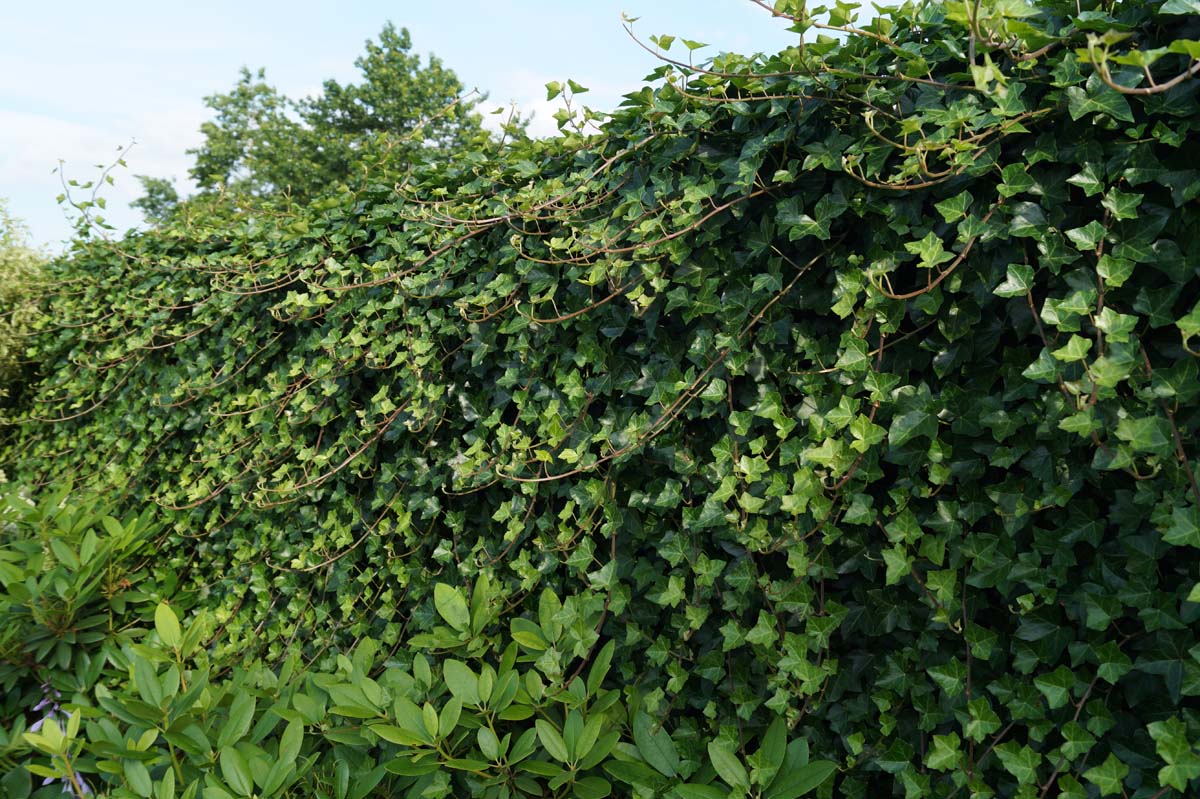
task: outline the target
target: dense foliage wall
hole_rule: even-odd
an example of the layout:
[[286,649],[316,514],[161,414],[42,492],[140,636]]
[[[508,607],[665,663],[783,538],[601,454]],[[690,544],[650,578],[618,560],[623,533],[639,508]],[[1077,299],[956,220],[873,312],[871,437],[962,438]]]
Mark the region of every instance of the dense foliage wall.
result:
[[[1195,481],[1200,224],[1194,2],[1077,5],[1071,2],[904,6],[857,29],[842,6],[819,18],[786,1],[774,6],[800,29],[836,32],[770,57],[720,56],[697,68],[671,59],[591,138],[575,134],[415,168],[405,182],[327,196],[296,212],[263,206],[133,235],[111,246],[89,241],[52,267],[61,288],[48,303],[34,353],[44,377],[7,432],[5,459],[24,483],[51,483],[65,475],[133,501],[158,503],[169,531],[155,570],[180,585],[179,605],[210,610],[223,633],[217,657],[253,652],[275,662],[297,647],[319,659],[318,639],[344,649],[370,634],[407,664],[415,646],[437,653],[499,653],[511,642],[553,690],[565,691],[607,642],[615,647],[609,679],[631,711],[662,719],[673,760],[660,738],[614,750],[643,767],[604,772],[628,795],[662,795],[681,779],[751,788],[708,744],[742,752],[778,717],[841,772],[823,788],[840,796],[1181,796],[1197,788],[1200,493]],[[496,592],[486,631],[445,626],[434,584],[471,588],[483,576]]]

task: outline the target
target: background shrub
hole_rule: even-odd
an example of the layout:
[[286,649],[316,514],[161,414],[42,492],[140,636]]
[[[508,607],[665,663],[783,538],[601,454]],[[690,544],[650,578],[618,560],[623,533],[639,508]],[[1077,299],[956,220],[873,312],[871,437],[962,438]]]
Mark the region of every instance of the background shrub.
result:
[[22,354],[25,330],[34,312],[40,266],[45,260],[44,256],[28,244],[28,229],[9,213],[6,200],[0,197],[0,408],[5,405],[22,375]]
[[[414,167],[403,183],[333,190],[301,211],[265,202],[106,244],[92,241],[49,268],[57,286],[33,352],[55,368],[28,395],[7,451],[29,484],[69,467],[81,483],[160,507],[170,535],[154,573],[192,593],[222,631],[212,657],[283,662],[297,647],[326,673],[368,636],[416,675],[416,654],[497,665],[513,647],[553,695],[568,695],[611,642],[607,688],[621,692],[619,766],[599,766],[615,792],[635,796],[773,793],[765,744],[779,720],[813,757],[839,764],[825,795],[1167,797],[1197,791],[1200,498],[1192,440],[1200,423],[1196,356],[1200,185],[1191,152],[1197,121],[1194,7],[1173,2],[1084,8],[1073,3],[902,6],[859,28],[842,6],[815,17],[797,3],[776,4],[798,28],[843,32],[770,56],[719,55],[700,70],[671,60],[592,136],[513,144]],[[481,579],[502,605],[485,630],[470,629]],[[638,712],[658,725],[639,741]]]

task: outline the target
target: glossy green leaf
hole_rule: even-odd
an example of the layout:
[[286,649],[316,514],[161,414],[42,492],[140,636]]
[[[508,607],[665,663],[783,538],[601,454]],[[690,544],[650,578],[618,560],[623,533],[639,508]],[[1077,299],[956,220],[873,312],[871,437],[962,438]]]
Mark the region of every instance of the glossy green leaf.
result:
[[434,588],[434,599],[437,612],[453,630],[465,631],[469,628],[470,619],[469,612],[465,598],[459,589],[439,582]]
[[479,677],[465,664],[460,661],[449,659],[442,664],[445,682],[451,693],[464,704],[472,706],[481,704],[479,689]]
[[676,747],[668,732],[664,729],[647,714],[639,712],[634,717],[632,728],[634,742],[640,754],[653,768],[666,777],[672,777],[677,774],[680,761]]
[[734,789],[745,791],[750,789],[749,775],[741,761],[728,745],[716,742],[710,742],[707,747],[711,764],[721,779]]
[[793,799],[807,795],[828,781],[837,771],[837,764],[827,760],[815,760],[786,768],[780,772],[765,794],[766,799]]
[[165,603],[158,603],[154,615],[155,627],[161,640],[166,646],[177,649],[182,645],[182,632],[179,621],[172,608]]
[[233,747],[226,747],[221,750],[219,759],[221,774],[226,782],[237,796],[250,797],[255,789],[249,765],[240,751]]
[[123,761],[123,767],[125,778],[130,789],[140,797],[152,797],[154,786],[145,764],[139,760],[128,759]]
[[535,724],[538,738],[551,757],[563,763],[568,762],[568,750],[560,732],[549,722],[543,719],[538,719]]

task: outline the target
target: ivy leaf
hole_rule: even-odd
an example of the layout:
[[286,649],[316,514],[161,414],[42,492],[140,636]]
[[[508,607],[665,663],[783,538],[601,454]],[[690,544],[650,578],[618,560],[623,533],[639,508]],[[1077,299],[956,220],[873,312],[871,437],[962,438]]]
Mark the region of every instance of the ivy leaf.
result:
[[1073,776],[1066,774],[1060,774],[1057,781],[1059,792],[1056,799],[1087,799],[1087,790]]
[[1100,423],[1095,419],[1093,408],[1089,407],[1085,410],[1063,418],[1058,424],[1059,429],[1076,434],[1082,437],[1088,438],[1092,432],[1098,431],[1101,427]]
[[1156,289],[1143,286],[1138,292],[1133,305],[1134,310],[1147,316],[1152,327],[1156,328],[1166,326],[1177,322],[1173,310],[1181,288],[1176,285],[1169,285],[1164,287]]
[[1105,228],[1096,220],[1092,220],[1085,226],[1065,231],[1067,237],[1074,243],[1077,249],[1084,251],[1095,250],[1098,244],[1106,234]]
[[1099,260],[1097,267],[1097,271],[1110,287],[1119,287],[1125,284],[1133,274],[1135,267],[1135,261],[1110,255],[1105,253]]
[[1067,362],[1076,362],[1085,360],[1092,346],[1092,341],[1077,335],[1072,335],[1068,341],[1067,344],[1051,353],[1055,359]]
[[1087,81],[1086,88],[1072,85],[1066,89],[1068,104],[1068,112],[1074,121],[1092,114],[1106,114],[1120,121],[1133,122],[1133,115],[1127,99],[1117,91],[1103,84],[1099,77],[1093,74]]
[[1135,329],[1138,322],[1138,317],[1117,312],[1110,306],[1106,306],[1095,319],[1095,324],[1097,328],[1104,332],[1110,341],[1123,343],[1128,342],[1130,333]]
[[[1186,55],[1193,59],[1200,59],[1200,40],[1178,39],[1171,42],[1168,46],[1168,51]],[[1173,147],[1182,142],[1176,140],[1174,135],[1163,136],[1163,132],[1159,132],[1155,135],[1166,141],[1171,141]],[[1189,4],[1200,9],[1200,0],[1183,0],[1184,4]],[[1200,11],[1189,11],[1188,14],[1196,14]]]
[[1025,237],[1041,238],[1044,234],[1048,225],[1045,213],[1038,204],[1030,202],[1023,202],[1014,204],[1009,226],[1009,231],[1012,236],[1020,238]]
[[927,673],[950,697],[954,697],[963,692],[965,686],[966,668],[958,659],[954,658],[944,664],[927,669]]
[[1035,181],[1029,173],[1027,165],[1019,163],[1006,166],[1002,169],[1003,182],[999,188],[999,193],[1005,197],[1011,197],[1029,190],[1035,186]]
[[1116,436],[1130,446],[1134,451],[1165,455],[1169,455],[1173,449],[1173,442],[1168,421],[1164,417],[1156,416],[1135,418],[1127,417],[1119,421],[1116,430]]
[[1189,312],[1175,321],[1175,325],[1179,330],[1185,342],[1194,337],[1200,334],[1200,302],[1198,302]]
[[1119,220],[1128,219],[1134,219],[1138,217],[1137,209],[1144,198],[1143,194],[1124,192],[1114,187],[1107,192],[1102,201],[1102,206],[1111,212],[1114,218]]
[[746,633],[745,639],[752,644],[769,647],[775,643],[778,638],[775,618],[765,611],[760,611],[757,622],[753,628]]
[[953,223],[966,216],[971,204],[974,199],[969,191],[964,191],[952,197],[936,203],[935,207],[941,215],[946,223]]
[[994,289],[993,293],[1002,297],[1008,297],[1023,296],[1029,292],[1033,285],[1034,277],[1034,267],[1022,264],[1009,264],[1006,269],[1006,280]]
[[893,419],[888,432],[889,445],[896,447],[901,446],[917,436],[933,437],[936,433],[938,421],[925,410],[913,410],[899,415]]
[[996,746],[994,750],[1006,771],[1013,775],[1021,786],[1035,782],[1037,777],[1037,768],[1042,759],[1041,755],[1026,745],[1019,745],[1014,742],[1006,742]]
[[1130,377],[1137,361],[1132,348],[1124,347],[1119,343],[1114,343],[1107,354],[1093,361],[1090,367],[1092,377],[1098,386],[1111,388],[1116,386]]
[[933,231],[929,231],[924,238],[916,242],[906,242],[905,249],[909,252],[919,255],[919,266],[925,268],[932,268],[954,258],[953,254],[945,250],[942,240]]
[[1200,0],[1166,0],[1168,1],[1159,7],[1159,13],[1170,15],[1185,15],[1196,16],[1200,15]]
[[1176,716],[1163,721],[1153,722],[1146,727],[1155,743],[1156,751],[1166,764],[1159,772],[1159,782],[1185,792],[1189,780],[1200,777],[1200,756],[1188,738],[1186,725]]
[[885,585],[893,585],[897,583],[904,577],[911,573],[914,560],[900,544],[894,547],[883,550],[881,554],[886,565]]
[[863,372],[870,368],[871,360],[866,341],[856,336],[848,335],[843,338],[843,349],[835,366],[848,372]]
[[1200,548],[1200,510],[1195,505],[1183,507],[1177,507],[1172,510],[1169,524],[1163,532],[1163,539],[1166,543],[1176,546],[1188,546]]
[[858,452],[863,452],[887,438],[887,431],[880,426],[873,423],[868,416],[859,414],[851,421],[849,429],[855,440],[850,444],[851,448]]
[[1056,381],[1059,373],[1056,358],[1044,347],[1040,352],[1038,358],[1022,371],[1022,376],[1034,381],[1047,383]]
[[978,697],[968,702],[968,710],[970,714],[970,719],[964,727],[964,733],[966,737],[978,743],[1001,728],[1001,720],[985,697]]
[[1061,666],[1049,674],[1040,675],[1034,679],[1034,685],[1045,697],[1051,710],[1065,706],[1070,699],[1072,688],[1074,684],[1074,676],[1070,669],[1065,666]]
[[1101,797],[1121,794],[1123,791],[1122,782],[1129,772],[1129,768],[1113,754],[1109,754],[1104,762],[1084,772],[1083,777],[1098,788]]
[[1103,191],[1104,189],[1102,165],[1092,162],[1085,165],[1081,171],[1067,178],[1067,182],[1082,188],[1086,196],[1090,197]]
[[1096,742],[1096,738],[1076,721],[1072,721],[1064,725],[1061,732],[1064,741],[1061,747],[1064,755],[1070,759],[1074,759],[1088,752]]
[[963,753],[961,749],[961,740],[955,732],[944,735],[933,735],[932,744],[926,758],[926,765],[930,768],[940,771],[951,771],[958,768],[963,758]]

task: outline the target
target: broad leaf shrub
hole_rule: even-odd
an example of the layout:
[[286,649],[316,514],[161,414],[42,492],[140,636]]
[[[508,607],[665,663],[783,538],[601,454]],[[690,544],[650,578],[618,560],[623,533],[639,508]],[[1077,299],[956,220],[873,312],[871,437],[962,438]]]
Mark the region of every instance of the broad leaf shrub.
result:
[[[620,690],[604,687],[616,646],[610,640],[583,674],[565,684],[547,683],[535,662],[537,652],[568,634],[554,618],[565,602],[547,588],[539,599],[539,619],[520,628],[526,644],[482,639],[501,599],[484,575],[474,584],[469,603],[462,590],[439,582],[434,589],[436,611],[446,626],[414,639],[403,664],[366,637],[320,670],[294,652],[277,670],[252,662],[224,669],[208,655],[215,631],[205,610],[183,624],[172,605],[160,601],[153,610],[153,632],[138,623],[132,599],[145,599],[145,591],[108,589],[107,630],[103,612],[65,622],[61,613],[45,622],[39,588],[50,586],[76,607],[96,610],[77,586],[94,586],[91,570],[117,574],[145,527],[145,514],[123,525],[61,491],[39,506],[17,497],[8,502],[6,535],[33,528],[59,563],[50,567],[37,555],[17,567],[25,539],[17,535],[12,549],[2,549],[4,617],[20,623],[20,608],[34,608],[34,621],[15,628],[29,638],[5,641],[20,657],[5,657],[5,724],[0,725],[0,785],[6,798],[103,795],[116,798],[329,796],[353,799],[369,796],[609,796],[614,788],[608,777],[662,786],[680,774],[681,759],[669,733],[643,711],[628,711]],[[832,761],[810,760],[806,740],[788,741],[787,726],[777,717],[758,745],[751,772],[726,741],[710,741],[714,766],[677,787],[686,796],[725,795],[708,784],[717,773],[732,784],[757,785],[778,797],[800,797],[828,780],[838,767]],[[112,533],[101,541],[90,525],[97,517]],[[434,647],[461,657],[428,657]],[[145,583],[136,573],[120,583]]]
[[[886,11],[860,27],[844,5],[820,12],[785,0],[772,7],[809,38],[776,56],[720,55],[695,68],[656,37],[665,64],[588,138],[564,121],[564,136],[413,168],[405,182],[322,196],[300,211],[269,206],[188,220],[109,245],[89,240],[51,267],[62,290],[48,302],[34,351],[51,369],[15,416],[6,453],[19,480],[32,485],[70,469],[81,484],[159,505],[171,535],[155,568],[174,574],[224,630],[212,657],[280,662],[297,649],[323,669],[368,635],[401,664],[476,659],[497,669],[511,646],[552,693],[568,692],[611,644],[607,688],[621,692],[623,766],[600,768],[618,796],[774,795],[764,746],[776,718],[839,773],[820,789],[832,796],[1179,797],[1200,791],[1197,618],[1200,613],[1200,492],[1195,479],[1200,311],[1196,72],[1196,7],[1189,3],[929,3]],[[479,631],[441,613],[438,584],[466,594],[483,577],[502,600]]]
[[154,530],[149,511],[120,520],[111,515],[111,508],[100,502],[70,496],[69,487],[63,487],[36,502],[15,492],[0,495],[0,616],[5,620],[0,632],[0,688],[3,692],[3,718],[9,719],[41,699],[46,690],[71,691],[88,673],[93,681],[103,664],[96,657],[104,645],[121,640],[125,629],[138,620],[141,607],[172,587],[156,585],[147,568]]

